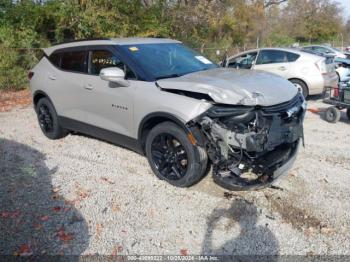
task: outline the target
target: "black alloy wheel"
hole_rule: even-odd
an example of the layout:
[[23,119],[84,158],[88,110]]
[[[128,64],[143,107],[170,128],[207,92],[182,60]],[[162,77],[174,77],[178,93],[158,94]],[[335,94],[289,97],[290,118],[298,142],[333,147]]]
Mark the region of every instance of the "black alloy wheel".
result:
[[149,163],[154,173],[159,179],[164,180],[173,185],[179,187],[189,187],[201,180],[206,173],[208,165],[208,159],[207,154],[204,148],[191,142],[185,130],[177,124],[167,121],[159,124],[152,128],[147,135],[145,143],[145,152]]
[[48,109],[47,105],[43,104],[42,103],[38,109],[38,117],[40,126],[45,133],[49,133],[53,132],[53,119],[49,109]]
[[184,147],[175,137],[170,134],[162,133],[155,137],[152,142],[151,150],[152,158],[154,162],[155,166],[162,176],[170,180],[177,180],[181,179],[186,175],[188,164],[188,160],[187,153]]
[[58,118],[58,116],[55,109],[53,105],[49,99],[45,97],[46,98],[41,98],[36,105],[36,111],[40,127],[44,135],[50,139],[57,139],[65,137],[68,133],[68,131],[61,127]]

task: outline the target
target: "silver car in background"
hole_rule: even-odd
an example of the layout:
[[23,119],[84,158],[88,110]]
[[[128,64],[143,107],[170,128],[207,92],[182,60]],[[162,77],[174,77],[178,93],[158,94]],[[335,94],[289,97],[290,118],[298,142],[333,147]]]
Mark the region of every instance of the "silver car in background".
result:
[[333,59],[329,59],[297,50],[286,48],[264,48],[260,49],[250,50],[228,58],[224,66],[230,68],[245,69],[249,69],[265,71],[279,75],[291,82],[302,91],[304,96],[321,94],[325,86],[326,87],[335,87],[338,81],[338,77],[335,71],[335,66]]
[[350,58],[350,53],[347,51],[343,52],[343,51],[335,47],[328,46],[322,45],[308,45],[310,46],[305,46],[301,48],[301,50],[305,50],[312,51],[318,53],[326,54],[331,55],[338,58],[344,58],[342,59]]

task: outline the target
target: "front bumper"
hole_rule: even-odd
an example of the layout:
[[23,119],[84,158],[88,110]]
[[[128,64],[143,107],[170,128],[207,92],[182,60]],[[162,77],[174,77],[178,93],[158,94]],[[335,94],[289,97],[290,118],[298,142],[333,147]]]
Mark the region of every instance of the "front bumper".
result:
[[273,172],[273,178],[274,180],[281,176],[282,175],[287,174],[287,173],[292,167],[297,157],[297,154],[299,150],[300,145],[300,141],[299,140],[295,149],[291,154],[288,160],[285,162]]
[[295,160],[298,150],[300,142],[303,138],[303,120],[305,115],[306,105],[305,101],[302,95],[298,94],[290,101],[282,104],[266,107],[249,107],[251,108],[217,106],[209,110],[199,121],[201,128],[207,139],[205,146],[209,157],[213,165],[213,177],[215,182],[226,189],[233,190],[251,190],[263,188],[269,185],[280,176],[287,172],[292,166]]
[[271,176],[262,177],[262,179],[249,183],[246,182],[231,176],[222,176],[216,173],[213,174],[213,178],[216,183],[226,189],[235,191],[258,190],[269,186],[277,179],[282,176],[288,173],[288,172],[292,167],[297,157],[297,154],[299,150],[300,144],[299,140],[286,159],[272,167],[271,168]]

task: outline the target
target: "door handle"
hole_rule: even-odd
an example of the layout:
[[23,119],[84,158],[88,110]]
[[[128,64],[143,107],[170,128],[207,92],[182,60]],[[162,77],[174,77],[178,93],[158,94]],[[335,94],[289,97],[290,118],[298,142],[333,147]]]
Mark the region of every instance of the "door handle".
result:
[[54,75],[50,75],[48,76],[50,80],[56,80],[56,77]]
[[88,90],[92,90],[93,88],[94,87],[90,84],[86,84],[85,86],[84,84],[84,88]]
[[288,69],[284,66],[282,66],[278,68],[279,70],[284,71]]

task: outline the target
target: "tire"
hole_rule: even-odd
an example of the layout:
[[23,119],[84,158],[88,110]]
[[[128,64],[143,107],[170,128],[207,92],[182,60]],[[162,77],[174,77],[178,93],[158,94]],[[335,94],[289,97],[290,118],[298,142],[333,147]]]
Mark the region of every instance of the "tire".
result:
[[346,112],[347,117],[350,121],[350,108],[348,108]]
[[54,107],[48,98],[41,98],[38,102],[36,106],[36,111],[38,119],[39,125],[44,135],[48,138],[53,140],[58,139],[65,137],[68,133],[68,132],[61,127],[59,123],[58,118],[56,111]]
[[339,121],[341,114],[340,110],[335,107],[332,106],[332,107],[327,108],[326,112],[325,113],[325,117],[326,121],[330,122],[331,123],[335,123]]
[[167,182],[177,187],[190,187],[202,179],[206,172],[208,161],[207,152],[201,147],[192,145],[185,131],[177,125],[172,122],[163,122],[152,129],[149,133],[146,139],[146,155],[149,163],[153,171],[158,178]]
[[294,84],[302,93],[305,98],[309,95],[309,93],[308,88],[304,82],[298,79],[291,79],[290,82]]

